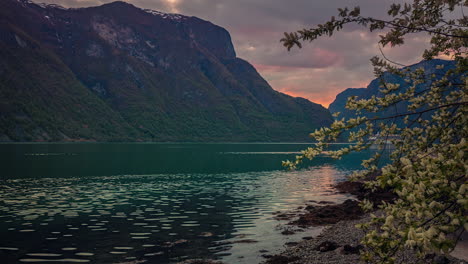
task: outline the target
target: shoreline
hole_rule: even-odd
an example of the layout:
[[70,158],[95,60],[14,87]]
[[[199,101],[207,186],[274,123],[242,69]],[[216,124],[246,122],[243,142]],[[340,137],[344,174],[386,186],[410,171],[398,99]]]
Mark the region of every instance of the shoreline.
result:
[[[365,232],[355,227],[356,224],[367,222],[370,220],[370,213],[363,213],[352,209],[348,215],[341,219],[336,219],[330,223],[330,218],[323,214],[324,211],[336,216],[340,217],[339,210],[346,210],[346,204],[353,206],[348,200],[341,204],[304,207],[310,211],[298,216],[300,219],[288,223],[294,225],[302,224],[310,226],[326,226],[318,236],[306,240],[304,239],[293,246],[287,247],[278,254],[267,256],[266,260],[260,263],[265,264],[342,264],[363,263],[360,259],[359,251],[362,247],[360,242]],[[372,194],[364,190],[362,183],[358,183],[346,181],[334,185],[333,187],[340,193],[346,193],[351,194],[360,200],[366,197],[378,202],[391,200],[394,196],[385,190]],[[468,262],[462,259],[458,259],[450,255],[438,255],[434,257],[428,257],[424,259],[419,258],[412,250],[405,249],[396,253],[396,263],[414,263],[467,264]],[[317,217],[310,216],[316,214],[325,221],[321,223],[317,221]],[[312,221],[306,222],[300,221],[301,218]],[[373,213],[378,214],[379,210],[374,210]],[[327,206],[329,210],[324,210]],[[463,241],[465,245],[467,241]]]

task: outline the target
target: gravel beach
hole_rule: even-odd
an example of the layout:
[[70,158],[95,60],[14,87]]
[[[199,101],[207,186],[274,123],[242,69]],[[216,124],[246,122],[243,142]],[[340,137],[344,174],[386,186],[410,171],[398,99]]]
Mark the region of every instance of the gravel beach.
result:
[[[371,220],[368,213],[360,219],[356,220],[348,220],[339,222],[324,229],[320,235],[310,240],[304,240],[295,246],[288,248],[278,255],[272,256],[263,263],[267,264],[283,264],[287,263],[294,264],[344,264],[365,263],[359,260],[359,242],[364,235],[363,231],[355,227],[356,224],[365,222]],[[450,256],[437,256],[433,258],[422,259],[417,257],[411,250],[405,250],[397,253],[397,262],[402,264],[411,263],[462,264],[467,264],[468,262],[454,258]]]
[[[345,244],[355,248],[359,243],[360,239],[365,233],[354,227],[355,224],[366,221],[367,217],[364,218],[357,220],[342,221],[334,225],[325,228],[320,235],[310,240],[303,240],[296,246],[288,248],[280,254],[272,257],[264,262],[269,264],[278,263],[292,263],[296,264],[317,263],[359,263],[359,254],[347,254],[344,249]],[[326,247],[326,242],[332,242],[337,244]]]
[[[370,221],[370,214],[364,214],[355,219],[349,215],[349,220],[342,220],[333,225],[329,225],[317,236],[310,239],[301,241],[297,245],[287,248],[278,255],[269,256],[263,263],[268,264],[344,264],[365,263],[360,261],[359,250],[363,247],[358,245],[365,233],[361,230],[355,227],[357,224]],[[396,253],[396,263],[402,264],[413,263],[455,264],[468,264],[468,262],[463,260],[457,259],[449,255],[433,255],[426,258],[420,258],[411,250],[402,250]],[[330,214],[336,214],[337,210],[342,209],[344,205],[349,201],[339,205],[335,205],[329,208],[335,208],[335,211],[331,211]],[[313,214],[320,211],[316,207],[308,214]],[[375,211],[374,214],[379,214],[379,211]],[[466,241],[461,241],[460,245]]]

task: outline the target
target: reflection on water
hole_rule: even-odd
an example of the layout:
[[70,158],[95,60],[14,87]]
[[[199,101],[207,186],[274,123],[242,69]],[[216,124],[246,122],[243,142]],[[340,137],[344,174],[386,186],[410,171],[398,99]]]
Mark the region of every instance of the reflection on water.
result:
[[[0,182],[0,260],[4,263],[53,261],[68,262],[115,263],[133,260],[147,260],[151,263],[166,263],[179,261],[190,258],[221,257],[228,263],[254,263],[260,260],[260,249],[279,249],[290,237],[284,237],[276,227],[279,222],[272,218],[272,212],[295,209],[310,200],[340,201],[348,197],[333,193],[331,184],[343,179],[356,163],[336,162],[324,157],[320,164],[314,164],[307,170],[292,172],[271,169],[273,161],[291,158],[285,154],[304,147],[295,145],[257,146],[249,144],[247,149],[231,145],[192,146],[200,154],[194,161],[203,161],[205,173],[156,173],[141,175],[102,176],[103,168],[79,168],[95,163],[87,157],[83,157],[83,153],[88,153],[95,158],[100,157],[106,167],[109,163],[109,157],[119,157],[121,171],[155,170],[154,163],[138,169],[142,163],[134,160],[149,160],[148,153],[161,155],[166,151],[178,149],[168,154],[171,158],[187,156],[185,145],[156,145],[157,150],[142,150],[133,146],[119,148],[117,144],[101,150],[94,145],[86,152],[86,145],[73,145],[68,149],[62,145],[49,147],[50,155],[23,155],[27,153],[48,153],[42,145],[16,145],[16,158],[6,171],[9,176]],[[233,152],[256,152],[275,152],[275,154],[257,154],[260,166],[271,170],[257,171],[232,170],[236,167],[250,166],[251,154],[226,155],[220,153]],[[43,159],[50,167],[39,167],[37,175],[32,170],[14,169],[20,162],[25,167],[39,162],[30,158]],[[159,170],[178,170],[173,165],[160,162],[162,157],[151,157],[158,162]],[[193,160],[180,159],[182,170],[186,170],[187,163],[194,164]],[[259,241],[253,244],[231,243],[244,239]],[[70,167],[64,168],[56,158],[64,158]],[[126,160],[123,156],[129,152],[138,155]],[[222,173],[219,164],[207,165],[217,161],[226,165]],[[74,155],[53,155],[56,153],[74,153]],[[76,177],[57,177],[61,174],[78,176]],[[116,170],[110,170],[107,175],[111,175]],[[97,176],[87,176],[94,172]]]

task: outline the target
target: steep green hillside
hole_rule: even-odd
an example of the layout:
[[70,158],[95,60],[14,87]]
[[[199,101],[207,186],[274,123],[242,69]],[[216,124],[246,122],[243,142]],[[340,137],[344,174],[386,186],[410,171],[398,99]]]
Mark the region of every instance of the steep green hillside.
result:
[[35,140],[39,141],[44,140],[98,140],[103,141],[136,139],[141,137],[139,132],[127,124],[123,118],[92,93],[76,79],[71,71],[56,57],[49,51],[38,46],[33,47],[34,43],[23,39],[24,43],[28,46],[13,48],[0,44],[0,103],[0,132],[2,140],[27,141]]

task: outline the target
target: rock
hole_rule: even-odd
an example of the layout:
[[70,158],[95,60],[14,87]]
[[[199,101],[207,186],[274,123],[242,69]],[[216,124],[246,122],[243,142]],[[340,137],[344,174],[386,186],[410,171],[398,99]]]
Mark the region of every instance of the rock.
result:
[[326,201],[322,201],[318,202],[318,204],[336,204],[334,202]]
[[285,243],[286,246],[290,247],[298,245],[298,242],[289,242]]
[[449,264],[451,262],[447,257],[439,255],[434,258],[433,263],[438,264]]
[[358,201],[348,199],[344,203],[335,205],[317,206],[318,207],[307,206],[308,212],[302,215],[296,220],[289,223],[289,224],[304,227],[317,225],[321,225],[334,224],[342,220],[350,220],[357,219],[364,214],[363,210],[360,207]]
[[276,215],[274,218],[277,220],[289,220],[295,217],[296,216],[295,214],[287,213],[283,213]]
[[234,241],[231,243],[255,243],[259,242],[257,240],[249,239],[245,239],[241,240]]
[[[365,188],[363,182],[357,182],[345,181],[339,183],[334,186],[338,191],[340,193],[349,193],[356,196],[360,200],[367,199],[375,204],[376,206],[381,204],[382,201],[389,202],[393,201],[396,197],[394,193],[389,190],[385,189],[378,189],[373,192]],[[373,175],[369,177],[374,179],[377,175]]]
[[334,250],[337,248],[338,248],[338,244],[334,242],[330,241],[325,241],[320,244],[315,248],[314,249],[321,252],[326,252]]
[[352,246],[348,244],[346,245],[344,245],[342,250],[341,253],[346,255],[347,254],[359,254],[360,250],[364,248],[363,247],[362,245]]
[[359,182],[344,181],[339,183],[334,186],[338,191],[340,193],[349,193],[354,195],[358,195],[363,193],[365,190],[363,183]]
[[290,235],[295,234],[295,232],[289,229],[285,229],[287,230],[284,230],[280,233],[283,235]]

